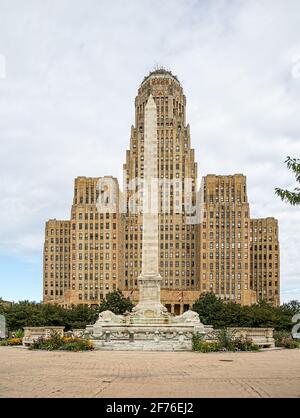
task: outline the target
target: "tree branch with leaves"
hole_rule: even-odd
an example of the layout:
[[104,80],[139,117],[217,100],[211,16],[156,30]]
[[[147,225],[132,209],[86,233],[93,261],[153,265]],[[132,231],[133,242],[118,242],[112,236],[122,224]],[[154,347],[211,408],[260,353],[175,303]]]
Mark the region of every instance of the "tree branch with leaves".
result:
[[[275,190],[275,194],[279,196],[282,200],[289,203],[294,206],[300,204],[300,187],[295,187],[293,191],[285,190],[287,189],[276,188]],[[300,159],[293,158],[289,157],[287,157],[285,161],[286,164],[289,170],[291,170],[295,175],[296,181],[300,186]]]

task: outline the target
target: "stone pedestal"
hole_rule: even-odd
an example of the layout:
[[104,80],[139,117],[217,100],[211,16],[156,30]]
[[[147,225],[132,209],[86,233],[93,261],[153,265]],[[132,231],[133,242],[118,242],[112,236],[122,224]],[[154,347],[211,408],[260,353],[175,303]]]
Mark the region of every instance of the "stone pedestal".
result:
[[95,349],[110,350],[134,350],[157,351],[188,351],[192,349],[192,338],[194,334],[199,334],[204,335],[206,331],[196,312],[188,311],[180,316],[174,317],[164,311],[161,316],[152,316],[153,311],[150,311],[152,315],[147,316],[147,310],[144,316],[138,315],[134,312],[124,315],[116,315],[109,311],[100,313],[99,318],[95,324],[91,326],[87,326],[86,332],[86,336],[92,340]]

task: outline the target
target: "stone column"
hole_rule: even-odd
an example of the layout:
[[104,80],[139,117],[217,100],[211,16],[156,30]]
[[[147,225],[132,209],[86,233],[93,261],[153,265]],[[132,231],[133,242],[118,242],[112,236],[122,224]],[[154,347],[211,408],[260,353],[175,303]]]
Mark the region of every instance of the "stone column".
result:
[[139,278],[139,303],[133,311],[146,316],[158,316],[165,315],[167,311],[160,302],[160,297],[161,277],[159,273],[159,252],[158,229],[158,159],[157,155],[158,151],[157,132],[157,110],[155,102],[151,94],[145,108],[144,141],[144,169],[143,192],[143,238],[142,243],[143,247],[142,252],[142,273]]
[[142,275],[159,275],[158,264],[159,251],[158,246],[158,190],[157,145],[157,111],[155,102],[151,94],[145,108],[144,142],[144,169],[143,192],[143,232],[142,267]]

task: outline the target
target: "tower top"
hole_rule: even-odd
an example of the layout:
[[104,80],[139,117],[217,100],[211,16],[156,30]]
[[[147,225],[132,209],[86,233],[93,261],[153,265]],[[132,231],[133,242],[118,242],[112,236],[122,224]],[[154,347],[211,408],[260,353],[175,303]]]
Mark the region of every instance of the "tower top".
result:
[[157,66],[153,69],[155,70],[150,71],[148,75],[144,77],[144,78],[141,84],[142,85],[151,78],[155,78],[159,77],[164,78],[171,78],[177,82],[179,85],[180,83],[176,75],[172,74],[171,70],[164,68],[166,67],[161,66]]

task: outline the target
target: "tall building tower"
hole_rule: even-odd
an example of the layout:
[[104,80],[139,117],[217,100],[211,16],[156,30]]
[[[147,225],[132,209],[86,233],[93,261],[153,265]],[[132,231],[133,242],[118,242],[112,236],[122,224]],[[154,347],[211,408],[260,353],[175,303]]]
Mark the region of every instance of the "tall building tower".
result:
[[270,216],[269,218],[259,219],[251,219],[250,224],[250,254],[251,260],[250,267],[250,285],[257,295],[257,300],[264,299],[272,303],[277,306],[280,304],[280,257],[279,248],[278,225],[278,221]]
[[200,260],[199,264],[202,292],[213,292],[222,299],[247,305],[256,302],[256,293],[250,289],[250,215],[246,185],[246,177],[241,174],[227,176],[207,175],[202,183],[203,205],[202,221],[200,225],[200,250],[199,254]]
[[160,274],[162,278],[162,301],[170,311],[178,314],[189,307],[199,296],[199,277],[196,273],[195,256],[196,252],[195,225],[187,225],[186,220],[185,179],[190,179],[190,201],[191,205],[196,205],[197,167],[194,157],[194,151],[191,146],[189,125],[186,124],[186,98],[179,80],[170,72],[163,69],[152,71],[141,83],[135,102],[135,126],[131,128],[130,148],[127,152],[124,168],[126,186],[128,191],[127,200],[127,211],[125,226],[125,257],[123,291],[133,295],[133,301],[138,301],[138,278],[141,272],[142,260],[142,217],[137,205],[142,197],[140,186],[144,177],[144,167],[145,163],[144,144],[145,106],[151,93],[157,108],[157,161],[158,177],[160,181],[159,210],[159,260]]
[[77,177],[74,183],[74,195],[70,221],[61,221],[51,220],[46,223],[44,253],[44,303],[55,303],[67,307],[79,304],[98,305],[106,297],[107,293],[114,291],[118,288],[118,279],[123,270],[123,238],[121,216],[119,212],[119,188],[117,179],[112,177],[93,178],[89,177]]
[[45,231],[44,251],[43,274],[44,279],[43,282],[44,290],[43,299],[45,303],[64,303],[65,298],[70,286],[70,221],[51,219],[46,222]]

